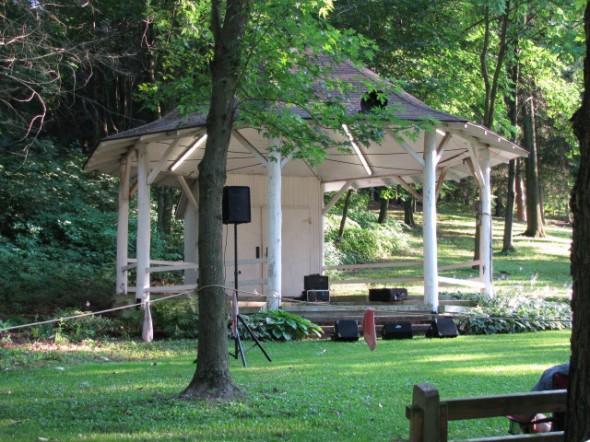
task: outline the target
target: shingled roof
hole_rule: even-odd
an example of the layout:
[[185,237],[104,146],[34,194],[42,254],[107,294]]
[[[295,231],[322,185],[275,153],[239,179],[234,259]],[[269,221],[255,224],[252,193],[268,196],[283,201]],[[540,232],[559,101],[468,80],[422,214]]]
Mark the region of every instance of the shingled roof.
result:
[[[490,149],[492,166],[526,154],[523,149],[492,131],[461,118],[432,108],[409,94],[400,90],[368,69],[356,66],[350,62],[342,62],[332,67],[331,76],[347,83],[350,89],[339,97],[351,114],[361,112],[361,103],[369,85],[373,85],[387,96],[388,105],[398,119],[408,121],[437,120],[437,141],[440,145],[439,169],[445,168],[447,179],[457,180],[472,174],[467,161],[477,155],[477,149]],[[182,165],[174,165],[205,133],[206,115],[200,114],[182,115],[176,109],[156,121],[104,138],[87,161],[85,168],[118,176],[120,160],[140,142],[147,143],[151,166],[160,170],[155,183],[177,185],[176,175],[195,178],[197,173],[197,165],[202,157],[203,149],[197,149],[184,159]],[[314,176],[321,180],[326,190],[333,190],[347,182],[354,182],[357,187],[369,187],[387,185],[400,180],[407,182],[421,182],[422,168],[420,160],[423,150],[423,132],[416,139],[408,139],[401,142],[387,130],[396,128],[385,126],[384,131],[387,135],[379,144],[372,143],[357,153],[353,152],[345,153],[338,149],[327,149],[328,156],[321,165],[310,165],[304,160],[292,160],[283,170],[284,175],[301,176]],[[227,167],[228,173],[249,174],[266,174],[266,169],[260,160],[267,155],[268,140],[259,129],[236,125],[230,143]],[[336,144],[348,141],[342,133],[331,131]],[[303,109],[291,108],[305,119],[309,117]]]

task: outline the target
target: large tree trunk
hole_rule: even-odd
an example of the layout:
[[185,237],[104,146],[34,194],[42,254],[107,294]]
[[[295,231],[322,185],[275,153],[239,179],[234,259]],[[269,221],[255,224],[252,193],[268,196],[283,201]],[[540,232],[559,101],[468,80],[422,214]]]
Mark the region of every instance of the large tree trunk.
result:
[[228,359],[228,336],[224,282],[222,204],[223,187],[225,183],[227,155],[236,109],[235,93],[239,78],[242,38],[249,14],[249,0],[228,0],[224,6],[220,0],[213,0],[211,6],[212,30],[215,41],[215,54],[210,66],[212,82],[211,99],[207,123],[207,141],[203,159],[199,165],[199,239],[198,244],[199,266],[199,313],[197,366],[192,381],[181,394],[182,398],[191,399],[231,397],[240,392],[231,380]]
[[533,97],[530,97],[523,105],[523,117],[524,139],[525,148],[529,151],[529,155],[526,161],[526,197],[527,219],[527,229],[522,235],[535,238],[540,238],[545,236],[542,219],[542,211],[540,195],[540,190],[538,164],[538,158],[535,128],[535,118]]
[[343,211],[341,220],[339,228],[338,236],[336,241],[337,243],[341,242],[341,241],[343,237],[345,226],[347,218],[347,213],[349,208],[351,196],[354,190],[352,189],[348,189],[346,195],[344,203]]
[[571,347],[570,385],[568,395],[568,408],[565,440],[578,442],[590,439],[590,358],[590,271],[590,201],[590,1],[588,1],[584,17],[586,40],[586,55],[584,63],[584,90],[581,106],[573,117],[573,127],[580,146],[580,165],[575,185],[571,195],[570,205],[573,218],[573,239],[571,253],[571,272],[573,279],[573,295],[572,299],[573,325]]

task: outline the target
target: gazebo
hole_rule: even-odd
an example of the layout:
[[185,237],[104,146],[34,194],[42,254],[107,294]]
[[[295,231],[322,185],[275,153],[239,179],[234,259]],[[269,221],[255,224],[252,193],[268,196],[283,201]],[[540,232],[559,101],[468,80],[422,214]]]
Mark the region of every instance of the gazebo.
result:
[[[439,282],[454,282],[439,275],[437,260],[436,203],[443,181],[475,176],[480,189],[481,211],[479,277],[475,285],[485,294],[492,295],[491,168],[527,154],[522,148],[487,128],[430,107],[407,93],[392,88],[386,91],[388,106],[394,106],[397,118],[408,122],[433,121],[431,128],[420,130],[415,137],[401,137],[394,127],[384,127],[384,140],[362,148],[356,141],[354,132],[347,127],[328,133],[335,142],[323,162],[317,165],[293,155],[283,157],[270,147],[280,146],[282,138],[265,136],[264,129],[236,125],[232,134],[227,161],[227,185],[249,186],[251,190],[251,222],[239,226],[239,246],[240,285],[266,295],[269,308],[279,308],[282,296],[296,296],[301,292],[304,276],[323,272],[323,217],[332,205],[349,189],[396,185],[402,186],[421,200],[423,209],[424,303],[430,311],[438,311]],[[101,139],[84,168],[120,178],[117,250],[117,294],[135,292],[136,299],[149,300],[150,293],[188,291],[197,285],[198,198],[197,194],[198,164],[202,157],[206,138],[205,115],[195,114],[184,116],[174,111],[157,121]],[[177,214],[184,219],[184,262],[170,262],[150,260],[150,188],[153,184],[182,188],[182,200]],[[362,112],[367,104],[366,85],[372,82],[382,87],[385,82],[370,70],[343,61],[331,74],[352,84],[352,92],[345,97],[349,112]],[[184,285],[170,287],[151,287],[150,273],[171,270],[184,270]],[[137,245],[135,258],[128,257],[129,198],[137,192]],[[136,285],[128,285],[128,271],[136,267]],[[233,251],[233,236],[227,234],[227,250]],[[323,196],[327,191],[336,193],[326,205]],[[226,285],[231,286],[234,272],[229,270]],[[417,193],[411,185],[422,184],[422,194]],[[351,148],[345,152],[338,148],[344,142]],[[228,257],[226,266],[233,267],[233,260]],[[295,108],[305,118],[305,113]]]

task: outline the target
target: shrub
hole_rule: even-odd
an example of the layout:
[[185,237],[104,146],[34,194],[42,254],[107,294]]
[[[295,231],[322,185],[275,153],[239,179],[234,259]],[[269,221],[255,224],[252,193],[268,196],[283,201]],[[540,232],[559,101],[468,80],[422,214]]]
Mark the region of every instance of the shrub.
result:
[[338,233],[340,222],[340,215],[328,215],[325,220],[326,260],[328,265],[348,264],[372,262],[391,256],[406,246],[406,238],[401,225],[397,220],[390,219],[385,223],[379,224],[374,214],[367,212],[358,221],[349,216],[342,237],[338,242]]
[[[71,341],[79,342],[88,339],[94,339],[112,337],[116,337],[121,335],[121,330],[117,322],[107,317],[99,315],[91,315],[82,317],[58,322],[58,327],[56,331],[56,335]],[[58,314],[63,317],[75,316],[88,312],[84,312],[74,309],[58,311]]]
[[197,338],[198,334],[198,310],[196,297],[189,297],[188,299],[160,302],[151,304],[151,310],[154,327],[154,335],[159,337],[181,339]]
[[542,298],[521,294],[499,295],[492,299],[486,299],[480,298],[478,307],[474,308],[470,313],[459,319],[459,330],[464,334],[485,334],[512,333],[562,329],[571,326],[571,312],[568,303],[547,301]]
[[[269,339],[283,341],[302,339],[312,336],[320,337],[322,331],[320,326],[312,322],[307,319],[286,311],[280,310],[270,310],[247,316],[247,323],[249,327],[258,339]],[[250,338],[245,329],[240,328],[240,336],[246,338]]]

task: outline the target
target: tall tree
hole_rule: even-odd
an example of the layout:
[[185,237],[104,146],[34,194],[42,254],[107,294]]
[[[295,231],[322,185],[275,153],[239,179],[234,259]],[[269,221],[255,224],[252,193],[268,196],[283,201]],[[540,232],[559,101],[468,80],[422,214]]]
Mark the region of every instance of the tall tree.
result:
[[237,109],[236,93],[240,74],[243,68],[243,38],[250,13],[250,0],[212,0],[210,26],[214,44],[213,57],[210,63],[211,83],[211,93],[207,124],[207,139],[204,157],[199,166],[199,239],[198,244],[199,264],[199,312],[200,316],[197,363],[196,371],[190,383],[180,396],[187,398],[220,397],[233,397],[237,391],[229,373],[226,318],[224,313],[226,302],[224,289],[223,248],[221,201],[226,174],[226,161],[229,144]]
[[[237,124],[260,129],[271,139],[281,137],[281,146],[269,144],[266,154],[270,156],[278,150],[282,155],[304,158],[314,165],[326,156],[326,148],[335,146],[328,136],[331,131],[343,132],[343,124],[352,129],[360,142],[379,139],[383,121],[388,120],[404,127],[394,116],[395,110],[389,107],[376,109],[369,114],[348,112],[346,93],[358,85],[335,79],[331,74],[334,65],[341,60],[358,60],[360,53],[371,54],[372,45],[350,32],[340,32],[331,27],[323,18],[331,6],[331,2],[312,0],[294,3],[290,0],[252,2],[244,0],[213,0],[209,3],[178,0],[175,9],[155,9],[152,18],[159,46],[162,74],[159,81],[143,91],[159,100],[176,103],[182,113],[207,112],[207,139],[204,157],[199,166],[199,336],[196,372],[190,384],[181,394],[185,398],[229,397],[236,393],[228,368],[227,336],[222,245],[221,196],[225,180],[226,156],[233,125]],[[209,103],[208,110],[199,105],[205,101]],[[339,147],[347,148],[346,141]]]
[[530,97],[522,103],[522,115],[524,134],[524,147],[530,152],[525,162],[526,180],[526,197],[527,219],[527,228],[522,235],[537,238],[541,238],[545,236],[543,225],[543,210],[540,192],[538,158],[538,149],[536,131],[534,104],[534,97]]
[[580,107],[573,116],[572,120],[574,133],[579,141],[580,153],[580,165],[574,187],[571,194],[570,204],[573,217],[573,237],[571,253],[571,271],[573,279],[573,292],[572,299],[573,321],[571,344],[570,386],[568,392],[568,409],[565,440],[578,442],[590,439],[590,370],[590,293],[590,212],[590,1],[587,1],[584,16],[584,23],[586,47],[586,55],[584,61],[584,89]]

